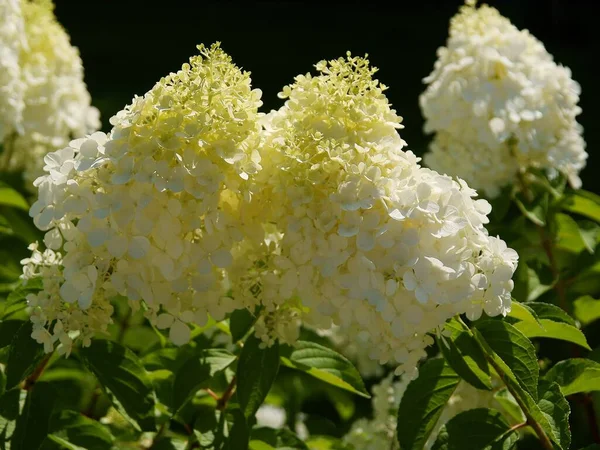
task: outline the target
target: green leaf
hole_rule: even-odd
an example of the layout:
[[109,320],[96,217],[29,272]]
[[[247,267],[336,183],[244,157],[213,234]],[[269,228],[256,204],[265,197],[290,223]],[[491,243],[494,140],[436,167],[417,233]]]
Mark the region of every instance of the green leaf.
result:
[[598,225],[592,222],[583,222],[580,224],[574,220],[571,216],[558,213],[555,217],[558,229],[556,247],[575,253],[579,253],[584,249],[593,255],[596,245],[596,239],[598,231]]
[[561,361],[552,367],[546,374],[544,379],[550,382],[556,382],[559,386],[563,395],[567,396],[577,393],[595,391],[600,391],[600,363],[591,360],[580,358],[575,358]]
[[20,413],[22,398],[24,402],[26,392],[17,387],[5,392],[0,397],[0,449],[5,450],[2,446],[2,442],[9,442],[14,432],[17,419]]
[[0,182],[0,205],[4,205],[17,208],[22,210],[29,211],[29,206],[27,202],[23,196],[18,192],[9,186],[2,182]]
[[38,450],[85,450],[87,449],[70,443],[64,439],[54,434],[51,434],[46,437],[41,446]]
[[403,450],[421,450],[432,433],[444,407],[458,385],[460,378],[456,372],[442,359],[432,359],[425,362],[419,369],[419,377],[410,382],[402,398],[398,412],[397,433],[399,443]]
[[267,445],[271,448],[281,449],[285,448],[289,448],[297,450],[309,450],[309,448],[304,441],[303,441],[293,432],[286,428],[276,429],[268,427],[256,427],[252,429],[251,438],[251,443],[250,448],[258,446],[256,444],[252,444],[252,441],[257,442],[261,442]]
[[237,398],[246,418],[252,418],[266,397],[270,388],[274,381],[279,368],[279,343],[277,342],[270,347],[260,348],[261,341],[253,335],[246,340],[239,358],[237,372],[238,376],[237,381]]
[[557,383],[551,382],[544,380],[540,380],[539,389],[539,398],[538,405],[544,415],[547,419],[555,435],[558,439],[557,443],[565,449],[569,448],[571,440],[571,436],[569,426],[570,407],[568,402],[562,393]]
[[173,388],[173,406],[176,411],[183,405],[218,372],[223,370],[235,361],[236,356],[223,349],[215,348],[217,349],[208,349],[201,351],[199,355],[191,357],[176,373]]
[[38,381],[28,392],[22,411],[17,421],[16,426],[11,442],[11,450],[30,450],[39,448],[47,435],[49,431],[50,421],[54,408],[55,401],[58,394],[47,382]]
[[31,322],[25,322],[19,329],[11,342],[6,370],[6,388],[9,389],[17,385],[32,373],[44,356],[43,347],[39,344],[31,337],[32,331],[32,326]]
[[556,322],[549,319],[540,319],[539,324],[531,322],[518,322],[513,326],[516,328],[529,338],[548,338],[561,340],[574,343],[583,347],[589,350],[591,350],[587,342],[585,335],[577,328],[563,322]]
[[322,435],[324,436],[311,436],[307,439],[306,443],[310,450],[352,450],[350,446],[349,446],[341,440],[337,438],[330,436]]
[[453,326],[451,321],[446,325],[446,329],[451,333],[449,337],[442,336],[438,341],[438,345],[451,368],[463,379],[476,388],[484,390],[492,390],[492,385],[489,367],[484,354],[480,346],[470,334],[469,332],[462,330],[460,324]]
[[[476,328],[481,334],[491,349],[505,362],[524,389],[536,400],[537,398],[537,387],[539,375],[539,369],[535,349],[530,341],[523,333],[513,326],[504,321],[494,320],[486,320],[476,324]],[[518,324],[527,323],[525,322],[519,322]]]
[[227,450],[247,450],[249,445],[250,433],[246,422],[246,418],[241,410],[236,408],[230,412],[231,418],[233,422],[224,449]]
[[494,393],[494,399],[501,405],[503,410],[518,423],[525,422],[526,418],[514,397],[506,387],[504,387]]
[[348,359],[333,350],[318,344],[307,341],[298,341],[294,347],[285,347],[282,351],[281,361],[285,366],[302,371],[327,383],[354,393],[363,397],[370,398],[358,371]]
[[576,299],[574,302],[574,315],[584,326],[599,319],[600,319],[600,299],[595,299],[589,295],[585,295]]
[[533,223],[539,226],[545,226],[546,213],[548,205],[548,201],[547,196],[540,196],[533,202],[522,201],[522,196],[516,195],[514,199],[517,206],[521,211],[524,216]]
[[27,295],[40,291],[43,287],[43,282],[41,278],[34,278],[28,280],[25,282],[18,285],[14,291],[9,294],[3,308],[3,318],[6,318],[15,313],[22,310],[27,307],[26,299]]
[[62,410],[55,415],[51,424],[51,431],[57,434],[64,432],[67,436],[70,443],[86,448],[101,450],[111,450],[114,439],[106,427],[102,425],[97,421],[89,418],[76,411],[70,410]]
[[13,339],[17,333],[20,327],[27,322],[20,320],[2,320],[0,323],[0,348],[2,348],[10,345]]
[[115,342],[104,340],[93,340],[91,346],[80,349],[80,353],[89,369],[95,374],[103,388],[111,398],[115,407],[139,430],[154,430],[154,402],[152,388],[152,384],[148,375],[137,356],[128,349]]
[[524,322],[532,322],[539,323],[539,319],[535,311],[526,304],[518,302],[513,299],[510,312],[508,316]]
[[558,322],[563,322],[573,326],[577,326],[575,320],[564,311],[564,310],[557,306],[549,303],[541,302],[527,302],[526,305],[530,307],[537,315],[539,319],[547,319],[552,320]]
[[518,433],[509,431],[510,427],[499,411],[483,408],[478,408],[462,412],[445,424],[431,450],[508,450],[514,446],[518,439]]
[[505,383],[518,400],[528,414],[537,422],[552,441],[557,444],[559,449],[565,450],[561,445],[560,435],[557,435],[555,427],[553,427],[547,417],[542,411],[540,407],[529,393],[523,388],[522,384],[512,370],[502,358],[493,350],[484,337],[476,327],[472,330],[475,337],[482,346],[488,357],[490,362],[503,379]]
[[233,342],[237,342],[243,339],[250,330],[258,318],[251,312],[246,308],[233,311],[231,315],[229,320],[230,324],[230,330]]
[[600,196],[581,189],[565,197],[565,199],[561,205],[563,209],[574,213],[582,215],[599,223],[600,223]]

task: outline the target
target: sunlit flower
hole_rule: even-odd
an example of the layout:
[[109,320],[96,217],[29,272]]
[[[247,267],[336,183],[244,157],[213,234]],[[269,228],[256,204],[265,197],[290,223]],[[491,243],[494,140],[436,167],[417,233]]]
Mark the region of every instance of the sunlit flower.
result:
[[582,186],[578,174],[585,165],[587,155],[581,127],[575,119],[582,112],[578,104],[581,87],[573,80],[569,69],[557,64],[539,41],[526,30],[519,30],[495,9],[484,5],[477,9],[471,1],[451,20],[449,36],[446,46],[439,49],[433,72],[424,81],[428,86],[420,98],[421,109],[426,120],[425,131],[436,133],[425,162],[435,170],[465,179],[471,187],[481,190],[491,197],[497,196],[503,186],[514,183],[518,172],[530,168],[544,169],[553,177],[558,171],[568,178],[574,188]]

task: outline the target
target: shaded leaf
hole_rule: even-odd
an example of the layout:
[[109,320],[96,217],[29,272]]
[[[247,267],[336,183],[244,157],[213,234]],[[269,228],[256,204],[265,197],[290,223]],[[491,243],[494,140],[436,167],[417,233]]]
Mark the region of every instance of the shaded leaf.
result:
[[191,398],[201,387],[206,386],[207,382],[218,372],[223,370],[236,360],[236,356],[223,349],[216,348],[210,349],[202,350],[198,356],[193,356],[177,371],[173,385],[173,406],[176,411]]
[[397,433],[399,443],[403,450],[421,450],[433,431],[443,409],[458,385],[460,378],[456,372],[442,359],[433,359],[425,362],[419,369],[419,377],[410,382],[402,398],[398,412]]
[[586,217],[600,223],[600,196],[588,191],[580,189],[575,192],[565,197],[561,205],[563,209]]
[[275,342],[271,347],[261,348],[261,341],[253,335],[246,340],[239,358],[237,372],[239,376],[237,379],[237,398],[245,416],[249,418],[253,417],[259,407],[263,402],[276,377],[279,367],[279,343]]
[[114,439],[106,427],[102,425],[97,421],[89,418],[76,411],[70,410],[63,410],[54,416],[51,423],[51,431],[56,434],[65,433],[70,443],[86,448],[101,450],[112,448]]
[[6,370],[6,388],[10,389],[18,384],[31,374],[44,357],[43,347],[34,340],[31,336],[33,328],[31,322],[25,322],[18,330],[11,342]]
[[518,381],[529,394],[536,400],[537,398],[537,386],[539,375],[539,368],[536,355],[535,350],[531,342],[518,329],[504,321],[486,320],[476,324],[476,328],[481,334],[489,346],[504,362],[511,370]]
[[539,398],[538,405],[544,415],[547,419],[554,433],[554,436],[559,439],[557,443],[565,449],[569,448],[571,440],[569,425],[570,406],[562,393],[557,383],[541,380],[539,386]]
[[452,327],[450,322],[446,325],[446,329],[451,333],[449,337],[443,336],[438,339],[438,345],[451,368],[463,379],[476,388],[486,390],[491,390],[492,386],[490,372],[485,356],[481,348],[469,332],[462,330],[460,326]]
[[513,447],[518,440],[518,434],[514,432],[509,432],[510,426],[499,411],[482,408],[478,408],[462,412],[445,424],[431,450],[507,450]]
[[241,341],[245,336],[250,330],[258,318],[251,312],[247,308],[243,308],[233,311],[229,320],[230,325],[229,325],[232,338],[233,342]]
[[154,402],[152,390],[152,384],[148,375],[137,356],[128,349],[115,342],[106,340],[94,340],[90,346],[81,349],[80,353],[89,369],[95,374],[98,380],[111,399],[114,405],[125,417],[129,419],[136,428],[146,430],[154,430]]
[[29,450],[39,448],[48,434],[50,426],[50,421],[54,408],[55,400],[58,394],[49,383],[38,381],[27,393],[27,397],[20,415],[17,420],[13,436],[11,442],[11,450]]
[[362,379],[358,371],[348,359],[331,349],[315,343],[306,341],[298,341],[294,347],[285,346],[282,350],[282,354],[281,361],[285,366],[299,370],[304,372],[327,383],[349,391],[367,398],[370,397],[364,386]]

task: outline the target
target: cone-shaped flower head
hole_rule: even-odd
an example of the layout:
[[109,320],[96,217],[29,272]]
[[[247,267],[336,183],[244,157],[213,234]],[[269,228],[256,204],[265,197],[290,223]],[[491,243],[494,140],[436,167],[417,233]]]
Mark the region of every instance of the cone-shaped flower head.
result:
[[29,211],[36,225],[46,232],[45,244],[62,256],[62,271],[52,268],[53,278],[47,275],[41,258],[35,256],[26,262],[24,277],[43,276],[45,289],[29,299],[40,343],[78,331],[86,344],[94,331],[103,330],[110,321],[110,299],[118,295],[126,296],[134,307],[144,301],[147,317],[160,328],[169,328],[172,340],[178,344],[186,343],[190,334],[188,323],[205,324],[208,313],[218,321],[238,307],[232,298],[224,296],[224,271],[232,262],[231,250],[242,238],[242,228],[237,212],[239,203],[248,195],[248,181],[260,168],[256,147],[260,128],[257,110],[261,103],[261,91],[251,89],[249,74],[240,70],[217,44],[208,49],[200,46],[200,55],[194,57],[177,72],[162,79],[143,97],[135,97],[132,103],[110,120],[114,127],[108,136],[99,133],[71,142],[68,147],[45,157],[47,175],[38,179],[39,198]]
[[57,21],[51,0],[6,0],[0,7],[0,94],[0,138],[3,142],[4,150],[10,154],[10,168],[15,169],[24,168],[26,181],[32,182],[43,173],[43,158],[46,153],[65,146],[73,138],[98,129],[100,125],[98,110],[90,106],[90,97],[83,79],[83,69],[78,50],[71,45],[68,34]]
[[571,70],[555,63],[542,44],[526,30],[519,30],[495,9],[485,5],[477,8],[469,1],[451,21],[449,36],[446,46],[439,49],[433,72],[424,80],[428,87],[419,100],[426,121],[425,131],[436,133],[430,151],[425,157],[425,162],[435,170],[465,179],[471,187],[483,191],[490,197],[496,197],[503,186],[514,183],[519,170],[534,168],[545,169],[552,177],[559,172],[566,176],[574,187],[580,187],[579,171],[584,167],[587,156],[580,126],[575,119],[582,110],[577,106],[581,88],[571,77]]
[[421,167],[413,152],[402,150],[404,143],[397,132],[401,119],[390,106],[366,59],[349,57],[317,64],[319,76],[300,76],[280,94],[287,100],[283,108],[264,117],[265,135],[260,151],[264,170],[256,177],[257,189],[249,213],[261,218],[267,232],[261,246],[250,249],[247,256],[237,258],[232,273],[233,296],[247,304],[260,303],[265,307],[256,329],[267,345],[276,338],[292,342],[300,317],[313,325],[327,329],[333,321],[345,334],[362,334],[366,351],[370,357],[383,363],[391,361],[414,376],[417,363],[432,338],[427,335],[455,314],[467,312],[471,317],[479,317],[483,310],[490,315],[505,314],[510,308],[511,277],[516,266],[517,255],[500,240],[489,236],[484,226],[491,206],[484,200],[475,200],[476,193],[465,184]]

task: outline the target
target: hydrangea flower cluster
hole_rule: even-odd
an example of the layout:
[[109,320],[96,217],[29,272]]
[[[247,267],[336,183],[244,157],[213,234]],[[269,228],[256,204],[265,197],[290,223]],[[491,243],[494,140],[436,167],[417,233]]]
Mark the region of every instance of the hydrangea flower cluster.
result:
[[510,307],[511,279],[518,257],[501,239],[489,236],[484,226],[491,206],[464,183],[421,167],[398,134],[401,120],[389,104],[366,58],[350,57],[317,64],[319,76],[300,76],[280,94],[288,100],[281,109],[260,117],[261,91],[251,89],[249,75],[237,68],[217,44],[208,50],[201,46],[201,53],[111,119],[111,134],[95,133],[45,157],[47,175],[36,180],[40,196],[29,211],[39,229],[46,230],[45,243],[51,253],[26,260],[25,279],[39,273],[47,258],[62,263],[52,282],[30,300],[37,339],[45,343],[80,336],[86,344],[94,330],[101,330],[111,320],[107,300],[121,294],[136,308],[142,301],[148,319],[160,329],[168,329],[173,343],[183,344],[190,338],[189,324],[203,325],[209,316],[219,321],[238,308],[250,308],[261,312],[254,328],[266,347],[276,340],[293,344],[302,321],[316,328],[339,327],[341,332],[362,337],[367,357],[379,363],[391,363],[414,378],[417,364],[432,340],[429,334],[458,312],[470,316],[506,314]]
[[277,325],[272,333],[262,332],[270,328],[261,326],[258,331],[267,346],[274,340],[293,341],[299,318],[320,329],[336,324],[346,335],[364,335],[365,352],[378,363],[390,362],[415,377],[418,360],[425,356],[425,347],[433,341],[428,334],[459,312],[476,319],[483,311],[492,316],[506,313],[510,307],[513,274],[518,257],[502,240],[489,236],[484,226],[491,208],[487,200],[475,200],[476,193],[464,183],[419,166],[416,155],[403,149],[405,144],[398,134],[401,119],[390,106],[367,58],[349,57],[317,64],[319,76],[301,75],[279,95],[287,100],[280,110],[271,112],[263,120],[265,129],[260,149],[263,170],[256,176],[257,194],[244,212],[250,222],[252,216],[266,225],[263,242],[252,240],[243,257],[235,258],[231,273],[233,296],[248,305],[261,303],[266,320]]
[[[33,309],[34,337],[51,349],[50,341],[68,342],[78,336],[85,346],[93,332],[104,330],[112,312],[105,304],[117,295],[127,296],[133,309],[143,303],[147,317],[160,329],[168,329],[173,343],[186,343],[190,335],[189,323],[204,324],[210,314],[217,322],[241,305],[228,295],[224,271],[232,262],[232,249],[243,238],[243,224],[238,214],[238,204],[250,195],[248,179],[260,169],[257,147],[259,135],[258,108],[261,104],[261,91],[251,89],[249,75],[236,67],[217,44],[209,49],[200,46],[200,55],[194,57],[177,72],[162,79],[143,97],[135,97],[132,103],[110,120],[114,129],[107,135],[99,132],[71,142],[67,147],[44,157],[46,175],[35,180],[40,196],[29,211],[37,227],[47,231],[44,241],[48,250],[25,261],[24,278],[44,276],[44,290],[28,299]],[[50,259],[61,264],[60,269],[47,263]]]
[[[392,373],[372,388],[373,417],[360,419],[355,422],[348,433],[344,436],[343,440],[357,450],[379,450],[400,449],[396,435],[398,408],[408,385],[408,377],[403,377],[397,381],[393,380]],[[426,449],[432,448],[442,427],[455,416],[465,411],[478,408],[486,408],[498,410],[508,418],[500,403],[495,399],[494,391],[478,390],[462,380],[448,401],[424,447]],[[499,379],[493,382],[499,384]]]
[[64,147],[74,137],[82,136],[99,128],[99,111],[90,105],[91,100],[83,79],[83,69],[78,50],[71,45],[68,34],[57,21],[51,0],[8,0],[1,3],[0,10],[0,140],[4,148],[4,158],[11,159],[3,162],[12,169],[24,169],[25,180],[32,182],[43,173],[43,157],[46,153]]
[[486,5],[476,8],[473,1],[469,1],[452,20],[446,46],[438,49],[434,70],[424,81],[428,86],[420,98],[421,109],[426,120],[425,131],[436,133],[425,161],[434,170],[463,178],[475,189],[484,191],[489,197],[496,197],[503,186],[514,183],[519,171],[534,168],[546,170],[551,177],[559,172],[566,176],[573,187],[578,188],[582,184],[578,174],[585,165],[587,155],[580,125],[575,118],[582,111],[578,104],[581,87],[572,79],[570,70],[557,64],[539,41],[526,30],[519,30],[495,9]]

